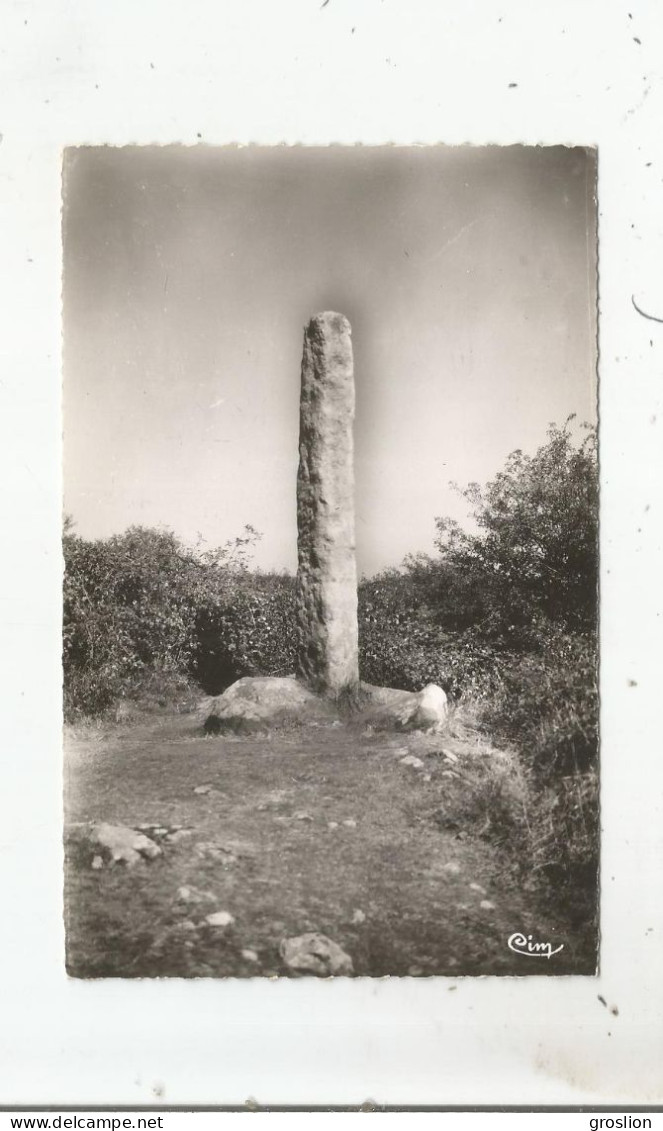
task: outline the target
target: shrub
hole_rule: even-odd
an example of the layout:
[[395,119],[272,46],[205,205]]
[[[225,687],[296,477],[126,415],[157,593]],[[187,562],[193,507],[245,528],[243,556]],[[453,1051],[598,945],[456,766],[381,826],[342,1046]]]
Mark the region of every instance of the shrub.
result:
[[593,635],[573,635],[550,632],[543,651],[511,656],[509,663],[502,665],[499,688],[486,704],[484,718],[493,731],[518,744],[526,763],[540,779],[545,781],[574,772],[582,774],[595,771],[598,752],[598,698],[596,640]]
[[[450,627],[461,629],[471,625],[485,636],[512,648],[536,646],[541,630],[551,623],[568,632],[588,632],[596,629],[598,548],[598,474],[595,430],[586,427],[586,436],[577,446],[571,437],[571,416],[562,429],[551,425],[546,443],[531,457],[517,450],[508,457],[505,469],[483,488],[474,482],[460,493],[470,505],[477,532],[471,533],[449,518],[436,518],[439,559],[429,567],[438,617]],[[412,569],[427,568],[426,558],[412,563]]]
[[216,694],[240,677],[247,675],[286,675],[295,671],[296,635],[294,579],[284,574],[246,574],[232,578],[232,582],[220,591],[208,593],[201,602],[196,613],[193,651],[190,670],[209,694]]
[[[105,540],[85,541],[66,528],[63,543],[65,561],[63,650],[65,717],[97,714],[109,708],[117,698],[150,697],[159,682],[175,687],[178,677],[192,677],[209,693],[217,693],[243,674],[286,674],[293,670],[295,649],[294,580],[286,575],[251,573],[248,569],[248,554],[258,535],[248,526],[243,536],[217,549],[188,548],[169,531],[132,527],[123,534]],[[163,692],[169,701],[177,698]]]

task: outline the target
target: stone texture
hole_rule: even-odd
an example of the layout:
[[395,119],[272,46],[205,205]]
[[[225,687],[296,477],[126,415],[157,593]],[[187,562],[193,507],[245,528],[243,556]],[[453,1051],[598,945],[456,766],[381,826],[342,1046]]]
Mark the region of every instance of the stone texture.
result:
[[421,692],[412,692],[375,686],[361,682],[360,688],[362,703],[361,718],[377,729],[393,729],[437,733],[442,729],[448,713],[447,696],[442,688],[434,684],[429,684]]
[[235,921],[234,917],[230,912],[221,910],[210,914],[205,917],[205,922],[209,925],[214,927],[225,928],[233,925]]
[[313,317],[305,331],[301,377],[299,463],[297,487],[298,545],[298,622],[300,641],[296,674],[314,691],[331,697],[358,686],[357,578],[355,552],[353,429],[355,395],[350,323],[342,315],[328,311]]
[[[322,700],[293,677],[243,677],[230,686],[223,694],[215,698],[205,700],[200,709],[200,717],[204,719],[204,730],[210,734],[267,734],[270,728],[280,723],[326,721],[336,713],[333,704]],[[194,792],[207,791],[207,787],[199,786]]]
[[442,688],[435,684],[429,684],[419,693],[416,709],[406,724],[414,729],[429,730],[437,730],[444,722],[448,712],[448,703],[446,694]]
[[309,932],[300,936],[282,940],[280,947],[280,952],[286,966],[294,972],[322,976],[353,975],[353,963],[351,957],[336,943],[326,936],[317,932]]
[[154,842],[143,834],[129,827],[102,822],[92,826],[88,834],[88,841],[93,850],[99,850],[99,855],[95,855],[94,859],[108,860],[110,864],[124,864],[130,867],[136,864],[142,859],[152,859],[160,855],[162,851]]

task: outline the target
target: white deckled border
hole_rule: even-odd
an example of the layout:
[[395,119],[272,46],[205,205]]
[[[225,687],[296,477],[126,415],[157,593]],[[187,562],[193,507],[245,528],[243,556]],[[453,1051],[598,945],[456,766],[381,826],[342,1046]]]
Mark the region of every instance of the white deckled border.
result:
[[[503,1],[448,5],[432,0],[336,0],[168,1],[24,0],[3,6],[0,183],[3,232],[2,312],[3,528],[1,681],[5,704],[2,800],[2,997],[0,1104],[112,1104],[241,1103],[251,1095],[264,1103],[519,1104],[663,1103],[663,936],[660,714],[661,660],[662,326],[636,314],[630,299],[663,318],[661,188],[663,175],[662,18],[658,0],[639,0],[632,10],[618,0]],[[59,639],[60,623],[59,172],[61,148],[79,144],[229,144],[469,143],[594,144],[599,145],[602,530],[603,910],[602,974],[599,979],[466,979],[451,994],[445,979],[325,982],[68,982],[64,974],[61,913]]]

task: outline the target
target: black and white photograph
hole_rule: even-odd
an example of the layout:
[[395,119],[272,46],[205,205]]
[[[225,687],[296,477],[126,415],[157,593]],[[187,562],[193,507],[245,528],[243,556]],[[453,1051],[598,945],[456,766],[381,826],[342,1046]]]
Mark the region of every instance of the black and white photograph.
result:
[[593,975],[599,969],[598,480],[597,409],[597,149],[578,145],[193,145],[69,146],[62,163],[64,868],[66,971],[74,979],[443,978]]

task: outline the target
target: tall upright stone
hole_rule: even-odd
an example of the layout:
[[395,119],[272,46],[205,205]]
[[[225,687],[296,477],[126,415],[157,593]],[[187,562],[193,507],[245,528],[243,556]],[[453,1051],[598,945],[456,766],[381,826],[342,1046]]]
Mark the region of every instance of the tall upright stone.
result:
[[301,377],[299,464],[297,487],[298,542],[297,609],[299,636],[297,675],[313,690],[332,696],[358,685],[357,577],[355,551],[353,428],[355,398],[351,328],[347,319],[338,313],[326,312],[313,317],[305,331]]

